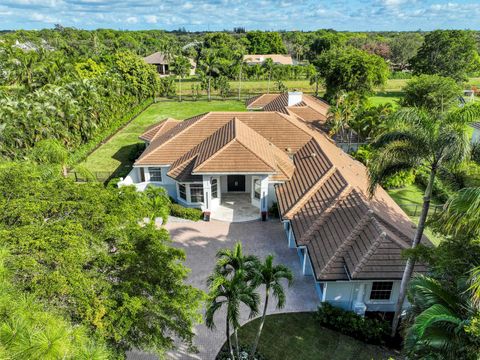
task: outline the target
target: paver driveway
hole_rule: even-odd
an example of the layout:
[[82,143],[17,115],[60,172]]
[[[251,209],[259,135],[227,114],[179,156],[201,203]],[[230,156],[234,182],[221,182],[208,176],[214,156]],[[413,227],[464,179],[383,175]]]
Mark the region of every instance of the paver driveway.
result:
[[[196,222],[178,221],[172,220],[166,226],[170,232],[174,245],[185,250],[187,257],[185,265],[191,269],[188,282],[194,286],[207,291],[206,280],[214,268],[216,252],[222,248],[232,248],[236,241],[241,241],[246,254],[254,254],[262,259],[269,254],[274,254],[276,262],[286,264],[294,273],[294,281],[291,287],[286,289],[287,300],[286,305],[282,310],[276,310],[274,301],[270,301],[268,313],[281,312],[314,311],[319,303],[314,288],[314,282],[312,277],[302,276],[299,260],[295,250],[288,248],[284,233],[281,224],[278,220],[272,220],[265,222],[257,221],[245,223],[230,223],[217,221],[205,222]],[[201,325],[197,326],[195,330],[196,335],[195,344],[200,351],[196,354],[190,354],[183,348],[168,354],[170,359],[198,359],[207,360],[214,359],[225,339],[224,311],[217,313],[215,320],[217,327],[214,332]],[[156,359],[154,357],[138,353],[130,353],[128,359]],[[242,324],[248,321],[248,313],[247,309],[242,309]],[[262,297],[263,304],[263,289],[259,289]]]

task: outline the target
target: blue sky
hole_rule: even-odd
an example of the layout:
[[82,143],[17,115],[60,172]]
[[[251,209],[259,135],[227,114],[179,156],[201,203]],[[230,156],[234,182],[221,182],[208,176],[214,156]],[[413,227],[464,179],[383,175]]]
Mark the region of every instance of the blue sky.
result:
[[310,30],[322,28],[333,28],[339,30],[364,31],[375,30],[429,30],[441,28],[472,29],[480,30],[480,0],[289,0],[189,0],[185,1],[167,0],[18,0],[0,0],[0,29],[36,29],[52,27],[55,23],[87,29],[103,28],[124,29],[163,29],[172,30],[184,27],[188,30],[216,30],[231,29],[236,26],[242,26],[250,30],[256,29],[269,30],[285,29],[290,30]]

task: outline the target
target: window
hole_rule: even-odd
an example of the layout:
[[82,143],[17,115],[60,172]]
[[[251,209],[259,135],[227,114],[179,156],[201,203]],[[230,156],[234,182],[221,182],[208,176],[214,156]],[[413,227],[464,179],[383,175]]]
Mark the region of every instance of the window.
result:
[[254,179],[254,185],[253,183],[254,191],[254,195],[255,199],[260,199],[261,197],[261,183],[260,179]]
[[178,184],[179,196],[182,199],[186,201],[187,200],[186,193],[186,186],[183,184]]
[[392,282],[373,282],[372,287],[372,289],[370,295],[370,300],[390,300],[393,284]]
[[161,168],[155,167],[150,167],[149,170],[150,177],[150,181],[155,182],[162,182],[162,177]]
[[212,198],[218,198],[218,180],[215,178],[214,177],[211,181],[211,186]]
[[191,184],[190,187],[190,194],[191,200],[189,200],[193,203],[199,203],[204,201],[203,196],[203,185],[201,184]]

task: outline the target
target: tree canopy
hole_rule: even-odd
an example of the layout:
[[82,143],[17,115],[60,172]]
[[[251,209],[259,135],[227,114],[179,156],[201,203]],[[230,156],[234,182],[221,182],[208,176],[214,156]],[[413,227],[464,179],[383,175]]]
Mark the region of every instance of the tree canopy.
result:
[[469,73],[480,70],[480,58],[476,41],[472,32],[459,30],[436,30],[426,35],[423,45],[419,49],[417,54],[413,57],[411,62],[415,74],[435,74],[452,78],[459,82],[466,81]]
[[182,263],[186,256],[182,251],[171,246],[168,231],[143,222],[154,211],[161,214],[160,205],[169,203],[167,194],[159,195],[166,198],[166,202],[157,202],[152,206],[150,196],[127,186],[119,189],[96,183],[77,184],[60,176],[52,175],[47,165],[24,162],[20,163],[4,163],[0,170],[0,244],[10,252],[8,262],[17,290],[29,294],[49,308],[53,308],[69,322],[75,325],[81,325],[92,338],[102,340],[113,355],[122,357],[126,349],[137,348],[161,353],[173,345],[172,335],[189,344],[193,336],[192,327],[199,318],[200,292],[184,283],[188,272]]
[[384,85],[388,77],[389,72],[387,64],[381,57],[351,47],[344,49],[336,48],[323,52],[314,62],[325,81],[326,87],[326,92],[325,96],[328,100],[332,100],[340,91],[351,92],[355,92],[361,96],[365,96],[371,93],[375,87]]

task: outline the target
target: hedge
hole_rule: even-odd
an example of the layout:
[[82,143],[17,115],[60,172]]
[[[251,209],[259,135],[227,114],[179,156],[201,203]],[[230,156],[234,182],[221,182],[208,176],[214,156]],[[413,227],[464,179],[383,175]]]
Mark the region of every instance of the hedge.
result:
[[106,128],[101,131],[86,143],[77,148],[69,157],[69,164],[72,165],[80,163],[88,157],[92,153],[103,144],[107,142],[110,138],[132,121],[149,106],[153,103],[153,99],[149,98],[134,107],[122,117],[113,122]]
[[196,221],[203,219],[203,214],[201,210],[196,208],[189,208],[182,206],[178,204],[172,203],[170,206],[170,215],[173,216],[185,219]]
[[376,344],[384,344],[388,339],[390,326],[387,322],[375,319],[371,319],[360,316],[353,312],[344,310],[340,308],[335,307],[328,303],[324,303],[317,309],[316,317],[320,324],[320,325],[339,332],[346,335],[350,336],[367,343]]

